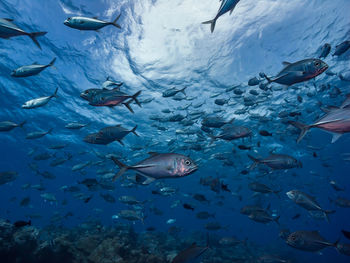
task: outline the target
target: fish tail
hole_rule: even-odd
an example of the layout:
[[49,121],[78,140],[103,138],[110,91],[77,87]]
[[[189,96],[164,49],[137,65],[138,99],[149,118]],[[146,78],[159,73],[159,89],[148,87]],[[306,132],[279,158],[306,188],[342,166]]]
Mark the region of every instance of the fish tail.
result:
[[139,102],[137,98],[141,93],[141,91],[139,91],[135,93],[132,97],[132,98],[139,107],[142,107],[140,102]]
[[216,22],[217,19],[214,19],[212,20],[207,21],[201,23],[203,24],[210,24],[211,26],[211,33],[213,33],[215,28]]
[[39,48],[40,50],[41,48],[41,47],[39,43],[36,38],[36,37],[43,36],[48,32],[34,32],[32,33],[28,33],[28,35],[32,40]]
[[185,87],[179,91],[181,92],[185,95],[186,95],[185,90],[187,87]]
[[111,22],[110,24],[120,29],[121,29],[121,27],[118,23],[117,25],[117,22],[119,19],[121,15],[121,12],[118,17]]
[[137,136],[139,137],[139,136],[136,132],[136,130],[138,126],[137,125],[131,130],[129,131],[131,132]]
[[114,162],[120,169],[120,171],[113,177],[113,181],[114,181],[126,172],[130,167],[126,165],[120,161],[116,158],[115,157],[111,157],[111,158]]
[[59,88],[57,87],[54,93],[51,97],[53,97],[58,98],[58,97],[57,93]]
[[50,67],[54,66],[55,60],[56,62],[56,57],[52,59],[52,60],[48,65],[48,66],[52,66]]
[[329,214],[331,214],[335,213],[335,210],[323,210],[324,215],[327,222],[328,223],[330,223]]
[[274,218],[274,221],[279,225],[281,224],[279,222],[280,216],[276,216],[278,217]]
[[267,76],[264,72],[261,73],[262,77],[264,77],[268,82],[269,83],[273,82],[273,80]]
[[304,137],[307,133],[311,127],[305,124],[299,122],[289,121],[290,124],[301,130],[301,132],[297,140],[297,143],[299,143]]
[[19,127],[23,128],[24,124],[26,124],[27,121],[26,120],[18,124],[18,128]]
[[252,170],[256,168],[256,167],[260,162],[260,160],[248,154],[248,156],[254,163],[251,165],[249,169]]
[[122,104],[125,105],[131,113],[135,113],[134,112],[130,105],[133,101],[133,99],[130,100]]

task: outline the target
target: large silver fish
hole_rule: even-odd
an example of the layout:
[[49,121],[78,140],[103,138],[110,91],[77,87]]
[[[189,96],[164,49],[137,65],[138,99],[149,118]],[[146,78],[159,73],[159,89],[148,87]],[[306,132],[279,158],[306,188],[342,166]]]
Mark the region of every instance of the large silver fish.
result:
[[48,32],[34,32],[30,33],[25,31],[21,29],[13,23],[13,19],[5,18],[0,18],[0,37],[6,39],[13,37],[25,35],[25,36],[29,36],[36,45],[41,49],[41,47],[39,43],[36,38],[37,37],[45,35]]
[[307,81],[321,74],[328,69],[328,65],[320,59],[306,59],[293,63],[287,62],[283,62],[285,68],[281,71],[274,77],[267,77],[265,73],[261,73],[262,76],[266,78],[269,83],[274,82],[278,83],[283,85],[290,86],[294,84],[302,82]]
[[300,167],[301,169],[302,165],[303,164],[294,158],[288,155],[276,154],[272,154],[266,158],[262,159],[258,159],[248,154],[249,158],[254,161],[250,168],[251,170],[255,168],[258,164],[263,164],[275,170],[279,170],[290,169]]
[[222,2],[217,14],[213,20],[211,20],[201,23],[204,24],[211,24],[211,31],[213,34],[213,30],[214,31],[217,19],[224,14],[230,11],[230,13],[231,15],[233,11],[236,6],[240,0],[219,0]]
[[344,133],[350,132],[350,110],[349,103],[349,97],[341,106],[340,108],[333,107],[327,114],[311,125],[307,125],[302,123],[292,121],[288,122],[301,130],[301,132],[297,140],[298,144],[304,137],[311,128],[319,128],[327,131],[333,133],[332,143],[336,142]]
[[11,72],[11,76],[16,77],[24,77],[33,76],[38,74],[48,67],[52,67],[54,64],[56,60],[56,58],[54,58],[50,63],[46,65],[42,65],[35,63],[34,63],[31,65],[23,66],[19,68],[14,70]]
[[295,232],[290,234],[286,240],[287,244],[295,248],[300,250],[312,252],[316,252],[321,250],[327,247],[336,247],[338,242],[332,243],[331,243],[321,236],[319,232],[317,231],[297,231]]
[[114,181],[128,170],[135,170],[141,176],[145,178],[145,180],[139,183],[148,184],[152,182],[157,179],[168,178],[177,178],[186,176],[192,173],[197,170],[197,165],[188,157],[180,154],[172,153],[160,153],[150,152],[150,157],[140,162],[135,165],[131,166],[126,165],[118,160],[118,159],[114,157],[110,158],[121,168],[117,175],[114,177]]
[[97,31],[102,28],[109,25],[112,25],[120,29],[121,29],[120,25],[117,22],[121,15],[121,13],[115,20],[111,22],[107,22],[97,19],[97,17],[92,18],[82,17],[71,17],[67,18],[64,22],[64,26],[65,25],[72,28],[80,30],[93,30]]

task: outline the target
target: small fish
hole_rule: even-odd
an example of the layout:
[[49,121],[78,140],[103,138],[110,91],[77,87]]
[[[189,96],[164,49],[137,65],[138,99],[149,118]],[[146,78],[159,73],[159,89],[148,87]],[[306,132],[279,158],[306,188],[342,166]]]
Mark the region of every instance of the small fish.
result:
[[89,123],[85,124],[76,122],[72,122],[67,124],[66,123],[65,128],[70,129],[76,130],[86,127],[88,124],[89,126]]
[[5,132],[10,131],[15,128],[20,127],[22,128],[23,126],[26,122],[27,121],[24,121],[18,124],[10,121],[4,121],[0,122],[0,132]]
[[336,46],[336,49],[333,55],[334,56],[340,56],[346,52],[350,47],[350,41],[348,40],[349,41],[345,41],[340,44]]
[[80,30],[92,30],[97,31],[102,28],[109,25],[112,25],[120,29],[121,29],[121,26],[116,22],[120,19],[121,13],[118,17],[111,22],[107,22],[97,19],[97,17],[90,18],[84,17],[71,17],[67,18],[64,22],[64,26],[65,25],[72,28]]
[[265,130],[260,130],[259,133],[261,136],[266,136],[264,137],[272,136],[272,133],[269,132]]
[[49,130],[45,132],[46,131],[40,131],[32,132],[27,134],[26,139],[37,139],[43,137],[48,134],[52,134],[51,133],[53,129],[52,127],[50,130],[49,128]]
[[14,227],[19,228],[21,228],[25,226],[31,226],[31,220],[27,221],[28,222],[24,221],[17,221],[14,223]]
[[57,87],[53,95],[38,98],[30,100],[24,103],[22,106],[23,109],[31,109],[41,107],[45,105],[53,98],[58,98],[57,93],[58,89]]
[[254,169],[258,164],[263,164],[275,170],[282,170],[296,168],[300,168],[302,167],[302,163],[292,157],[287,155],[276,154],[272,154],[268,157],[263,159],[258,159],[250,155],[248,155],[249,158],[255,162],[251,165],[250,170]]
[[194,207],[186,203],[184,204],[183,205],[183,206],[185,209],[194,211],[196,209]]
[[319,58],[326,58],[329,54],[331,50],[331,45],[328,43],[327,43],[323,45],[320,51],[320,55]]
[[188,87],[185,87],[181,89],[172,88],[167,90],[162,93],[162,96],[166,98],[168,97],[172,97],[179,93],[180,92],[184,94],[185,95],[186,95],[185,90]]
[[42,65],[35,63],[34,63],[31,65],[23,66],[19,68],[12,71],[11,74],[12,77],[27,77],[36,75],[43,71],[45,69],[49,67],[53,67],[56,60],[56,58],[54,58],[50,63],[46,65]]

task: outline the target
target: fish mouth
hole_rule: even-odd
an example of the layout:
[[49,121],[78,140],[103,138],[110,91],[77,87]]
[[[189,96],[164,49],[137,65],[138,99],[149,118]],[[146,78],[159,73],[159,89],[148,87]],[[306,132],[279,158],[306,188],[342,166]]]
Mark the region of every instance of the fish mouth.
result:
[[13,70],[10,75],[13,76],[17,75],[16,74],[15,70],[14,72]]
[[290,191],[286,193],[287,197],[291,199],[293,199],[293,193]]
[[88,100],[88,96],[84,93],[82,93],[81,92],[80,97],[86,100]]
[[68,20],[66,20],[62,23],[65,25],[68,25],[69,24]]

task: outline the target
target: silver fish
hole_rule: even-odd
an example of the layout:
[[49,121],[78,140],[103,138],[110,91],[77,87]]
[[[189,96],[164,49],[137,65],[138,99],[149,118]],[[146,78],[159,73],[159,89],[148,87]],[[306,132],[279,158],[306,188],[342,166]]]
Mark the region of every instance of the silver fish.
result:
[[54,58],[50,63],[46,65],[42,65],[35,63],[34,63],[31,65],[23,66],[19,68],[14,70],[11,72],[11,76],[16,77],[24,77],[33,76],[38,74],[41,72],[46,68],[54,66],[54,64],[56,60],[56,58]]
[[102,28],[109,25],[112,25],[120,29],[121,29],[121,26],[116,22],[120,19],[121,13],[116,19],[111,22],[107,22],[97,19],[97,17],[92,18],[82,17],[71,17],[67,18],[64,22],[64,26],[65,25],[69,27],[80,30],[92,30],[97,31]]
[[38,98],[30,100],[24,103],[22,106],[23,109],[31,109],[41,107],[47,104],[51,99],[55,97],[55,98],[59,97],[57,95],[58,88],[57,87],[53,95]]

